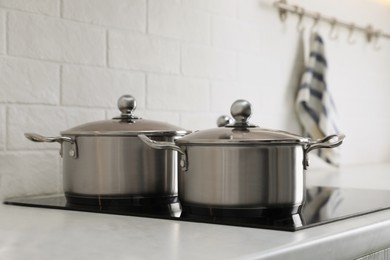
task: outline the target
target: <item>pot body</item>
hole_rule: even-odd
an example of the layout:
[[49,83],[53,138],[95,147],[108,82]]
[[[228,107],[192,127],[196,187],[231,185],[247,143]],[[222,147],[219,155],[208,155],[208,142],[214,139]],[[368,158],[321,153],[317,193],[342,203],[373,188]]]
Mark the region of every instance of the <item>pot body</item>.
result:
[[248,145],[179,145],[187,154],[187,170],[183,169],[179,171],[179,199],[183,206],[191,206],[221,208],[268,208],[291,207],[302,205],[305,199],[305,173],[303,165],[304,155],[303,145],[258,145],[254,144]]
[[[73,138],[77,146],[77,159],[72,156],[74,147],[73,144],[66,142],[62,143],[63,167],[63,184],[64,192],[70,196],[115,196],[138,197],[158,197],[173,196],[177,195],[177,188],[178,156],[176,151],[164,150],[156,150],[147,146],[135,136],[66,136]],[[160,136],[156,137],[150,136],[153,140],[174,142],[175,136]]]

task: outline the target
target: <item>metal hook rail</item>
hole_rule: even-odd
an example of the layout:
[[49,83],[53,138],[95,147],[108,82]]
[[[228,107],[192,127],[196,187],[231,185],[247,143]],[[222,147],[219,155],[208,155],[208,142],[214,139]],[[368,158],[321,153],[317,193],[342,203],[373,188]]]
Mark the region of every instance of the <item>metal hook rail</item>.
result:
[[308,11],[301,7],[296,5],[292,5],[288,4],[286,0],[279,0],[274,3],[275,7],[279,9],[279,15],[281,20],[284,21],[287,19],[287,14],[291,13],[295,14],[299,16],[301,22],[303,16],[308,17],[318,22],[318,20],[329,23],[331,26],[331,31],[333,32],[336,26],[348,28],[349,32],[349,42],[351,42],[351,37],[352,33],[356,32],[360,32],[365,34],[367,42],[372,42],[377,43],[380,38],[385,38],[390,39],[390,34],[386,33],[374,28],[372,25],[367,25],[366,27],[358,26],[351,22],[345,22],[330,16],[324,16],[318,12]]

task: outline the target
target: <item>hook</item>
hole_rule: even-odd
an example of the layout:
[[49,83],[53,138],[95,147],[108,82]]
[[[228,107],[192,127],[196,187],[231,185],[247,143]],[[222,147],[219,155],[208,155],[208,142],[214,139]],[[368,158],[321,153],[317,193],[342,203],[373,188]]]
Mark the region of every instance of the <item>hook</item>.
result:
[[365,33],[366,31],[366,38],[367,42],[369,42],[370,43],[373,39],[375,35],[375,32],[372,26],[370,25],[369,24],[366,28]]
[[336,30],[336,24],[338,23],[337,19],[333,17],[330,22],[331,26],[330,35],[329,34],[330,39],[335,40],[339,39],[338,38],[338,34]]
[[353,23],[352,22],[349,26],[349,33],[347,42],[352,45],[354,45],[356,42],[355,38],[354,40],[352,36],[353,36],[353,33],[355,29],[355,24]]
[[373,38],[374,36],[373,42],[374,40],[374,49],[376,50],[380,50],[381,48],[382,47],[378,44],[379,40],[380,36],[381,38],[381,32],[382,31],[378,30],[374,33]]
[[372,25],[368,25],[366,29],[366,38],[369,43],[372,41],[373,41],[374,45],[374,49],[376,50],[380,50],[381,48],[381,47],[378,43],[381,36],[381,31],[379,30],[375,31]]
[[287,19],[287,10],[282,7],[283,4],[287,4],[286,0],[280,0],[276,2],[275,1],[275,6],[279,7],[278,8],[280,20],[283,22]]
[[318,26],[318,23],[321,18],[321,14],[320,13],[316,13],[315,16],[311,30],[311,33],[314,33],[318,30],[316,30]]
[[303,30],[305,29],[304,26],[302,25],[303,23],[303,17],[305,13],[305,12],[304,8],[296,6],[295,5],[296,12],[298,15],[298,19],[299,19],[298,21],[297,28],[299,32],[305,31]]

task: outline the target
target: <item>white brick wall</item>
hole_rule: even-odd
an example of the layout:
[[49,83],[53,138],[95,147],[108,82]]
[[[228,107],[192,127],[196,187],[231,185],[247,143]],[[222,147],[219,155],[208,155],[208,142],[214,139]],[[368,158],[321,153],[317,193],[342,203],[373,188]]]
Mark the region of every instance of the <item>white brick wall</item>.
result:
[[146,0],[134,0],[130,1],[126,0],[115,0],[115,2],[104,0],[65,0],[63,3],[63,17],[74,20],[95,24],[108,26],[116,28],[122,28],[145,32],[146,28]]
[[214,16],[212,20],[212,45],[222,49],[238,50],[241,52],[251,54],[257,53],[262,50],[267,52],[267,47],[269,44],[267,41],[267,34],[269,33],[264,33],[263,25],[258,23],[248,22],[241,20],[236,17]]
[[251,92],[258,87],[256,84],[252,85],[245,83],[234,83],[223,81],[213,81],[211,85],[211,106],[212,110],[223,114],[229,115],[230,111],[230,107],[233,102],[238,99],[246,99],[253,103],[253,116],[255,117],[260,115],[266,112],[263,108],[264,98],[264,94],[253,95]]
[[[6,136],[6,111],[5,107],[0,105],[0,152],[5,150]],[[1,175],[0,177],[1,179]]]
[[0,102],[19,103],[57,104],[59,104],[59,82],[60,74],[59,65],[51,63],[10,57],[0,57]]
[[215,79],[233,80],[236,78],[237,70],[237,54],[234,52],[216,49],[208,46],[189,45],[182,48],[182,72],[184,75],[201,77]]
[[59,16],[60,12],[60,0],[27,0],[29,1],[21,0],[0,0],[0,8],[5,8],[13,10],[17,10],[29,12],[42,14],[45,15],[55,16]]
[[86,64],[95,65],[104,65],[106,61],[106,56],[105,52],[106,44],[106,34],[104,29],[73,22],[56,18],[34,15],[15,13],[9,13],[8,30],[8,50],[11,55],[27,57],[45,60],[50,60],[58,62],[65,62]]
[[184,4],[197,9],[211,12],[213,14],[223,15],[230,16],[236,16],[237,10],[237,1],[235,0],[181,0]]
[[[238,98],[249,99],[253,105],[252,122],[264,127],[300,132],[294,110],[294,97],[304,59],[304,51],[300,48],[296,28],[297,17],[291,16],[283,24],[269,0],[114,0],[0,0],[0,195],[7,196],[61,191],[61,160],[58,154],[59,144],[32,143],[23,137],[24,132],[35,132],[54,137],[62,131],[83,123],[117,116],[119,112],[116,107],[117,97],[126,93],[135,95],[138,105],[135,114],[148,119],[164,121],[192,130],[214,127],[218,115],[229,113],[231,103]],[[390,80],[390,41],[380,40],[381,50],[376,52],[370,44],[365,43],[364,35],[355,35],[357,42],[354,46],[346,44],[347,32],[342,32],[339,41],[329,41],[329,27],[322,25],[319,29],[326,43],[329,65],[328,82],[336,102],[347,139],[343,146],[343,164],[390,161],[388,133],[390,129],[389,112]],[[389,8],[378,1],[364,0],[357,5],[347,0],[338,1],[340,8],[334,11],[332,2],[301,0],[297,4],[348,20],[371,23],[384,31],[390,31]],[[309,29],[313,22],[308,19],[303,22]],[[370,17],[371,21],[362,21],[361,17]],[[376,151],[367,153],[373,146]]]
[[65,65],[62,69],[62,86],[61,104],[68,106],[79,106],[111,108],[116,106],[116,103],[119,97],[125,93],[131,93],[137,100],[137,107],[141,108],[145,106],[145,76],[143,73],[122,71],[100,68],[93,68],[78,66],[71,66]]
[[188,78],[177,76],[155,75],[149,74],[147,80],[148,84],[147,89],[148,94],[147,97],[147,107],[151,109],[164,110],[197,111],[203,111],[205,112],[210,110],[209,89],[209,84],[208,80]]
[[179,43],[162,38],[138,33],[134,33],[126,31],[111,31],[109,34],[109,46],[108,50],[109,66],[115,68],[133,69],[137,70],[178,73],[180,68],[180,47]]
[[0,54],[4,54],[6,51],[6,17],[6,13],[0,10]]
[[163,1],[157,0],[149,1],[149,7],[148,24],[149,33],[195,43],[202,43],[206,44],[210,42],[210,15],[206,14],[195,9],[189,8],[175,0],[167,0]]
[[237,19],[224,17],[217,16],[212,18],[212,42],[213,46],[224,49],[223,48],[235,50],[239,50],[242,37],[241,38],[240,31],[240,24]]

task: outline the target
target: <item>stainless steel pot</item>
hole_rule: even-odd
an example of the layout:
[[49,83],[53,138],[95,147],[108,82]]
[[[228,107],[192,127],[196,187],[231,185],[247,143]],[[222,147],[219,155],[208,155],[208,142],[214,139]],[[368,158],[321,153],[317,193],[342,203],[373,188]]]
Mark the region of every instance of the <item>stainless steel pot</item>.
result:
[[251,104],[244,100],[238,100],[231,106],[231,112],[236,122],[223,127],[195,132],[175,141],[175,143],[159,142],[154,141],[143,135],[139,137],[147,144],[155,149],[176,150],[181,154],[180,162],[181,166],[179,173],[179,200],[183,206],[192,206],[210,208],[244,209],[290,207],[300,206],[305,201],[305,175],[304,171],[308,165],[308,154],[312,149],[336,147],[341,144],[344,138],[342,134],[328,136],[321,140],[314,141],[288,132],[265,129],[249,124],[247,120],[251,114]]
[[45,137],[27,132],[25,136],[29,139],[36,142],[57,142],[61,144],[61,153],[63,160],[63,188],[67,197],[77,198],[100,197],[159,198],[177,196],[177,185],[178,157],[177,152],[170,150],[163,150],[159,151],[146,146],[137,136],[142,134],[154,140],[172,142],[190,132],[169,124],[156,121],[142,119],[133,115],[136,105],[135,99],[129,95],[123,95],[118,102],[118,106],[122,113],[119,117],[108,120],[93,122],[78,126],[62,132],[60,137]]

